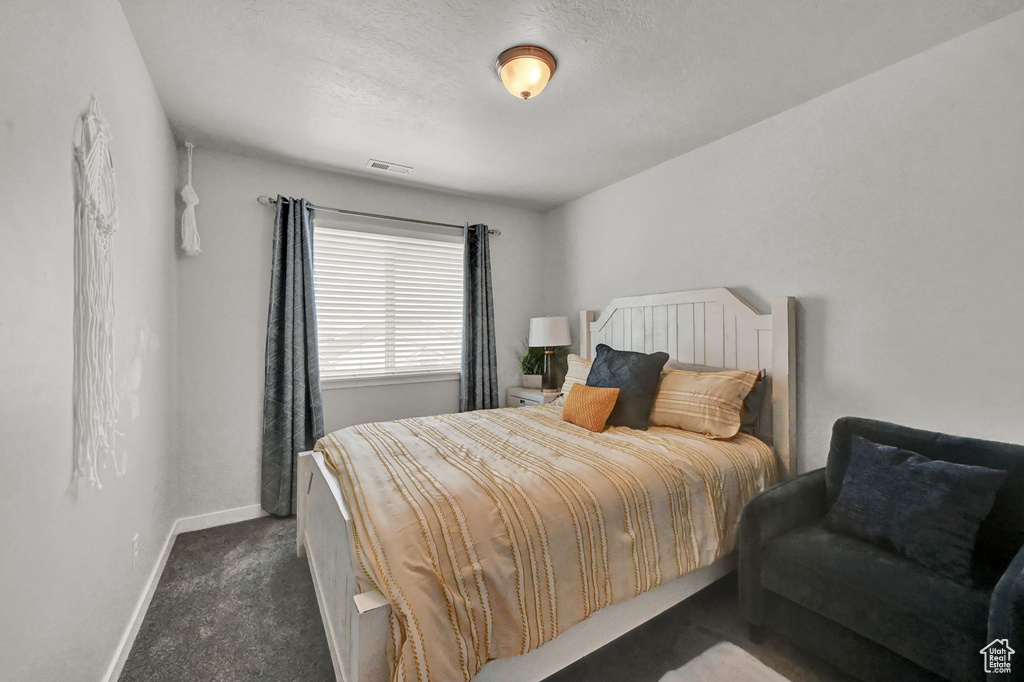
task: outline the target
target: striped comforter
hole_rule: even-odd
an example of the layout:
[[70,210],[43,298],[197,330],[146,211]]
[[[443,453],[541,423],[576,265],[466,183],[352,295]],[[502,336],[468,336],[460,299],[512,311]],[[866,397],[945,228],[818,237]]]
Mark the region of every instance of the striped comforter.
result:
[[490,659],[518,655],[543,644],[602,607],[631,597],[709,563],[733,550],[739,513],[747,500],[776,480],[776,467],[771,447],[744,433],[730,440],[713,440],[679,429],[653,427],[646,433],[616,426],[599,435],[562,421],[559,407],[546,406],[471,412],[355,426],[326,435],[316,446],[340,481],[354,519],[354,555],[366,577],[392,603],[393,680],[468,680]]

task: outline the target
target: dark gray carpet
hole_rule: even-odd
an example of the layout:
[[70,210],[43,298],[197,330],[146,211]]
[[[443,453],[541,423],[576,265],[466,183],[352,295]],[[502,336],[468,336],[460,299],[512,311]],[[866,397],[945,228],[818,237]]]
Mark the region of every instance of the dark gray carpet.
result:
[[[269,680],[275,682],[314,682],[334,680],[329,652],[306,561],[295,556],[295,520],[271,517],[179,535],[120,679],[124,682],[152,682]],[[822,661],[801,653],[782,639],[770,636],[763,647],[750,644],[738,613],[735,580],[727,577],[649,622],[549,678],[546,682],[654,682],[719,642],[730,641],[749,652],[771,668],[794,682],[828,681],[847,682],[847,678]]]
[[[656,682],[667,673],[680,667],[720,642],[730,642],[741,648],[784,677],[794,682],[856,682],[821,659],[806,654],[781,637],[769,634],[762,646],[755,645],[747,638],[745,625],[739,613],[736,574],[731,574],[653,619],[548,678],[544,682]],[[752,680],[726,680],[721,682],[757,682]]]
[[265,518],[179,535],[120,678],[122,682],[242,681],[305,682],[334,682],[333,669],[306,559],[295,555],[295,519]]

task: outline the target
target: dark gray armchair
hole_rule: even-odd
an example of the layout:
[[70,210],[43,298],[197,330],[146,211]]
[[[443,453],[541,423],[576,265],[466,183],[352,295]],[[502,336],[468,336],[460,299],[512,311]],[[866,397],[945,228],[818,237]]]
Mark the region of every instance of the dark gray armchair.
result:
[[[1024,681],[1024,446],[957,437],[859,418],[843,418],[835,423],[826,467],[795,477],[756,496],[744,509],[740,525],[739,572],[741,609],[755,641],[769,628],[864,680],[985,680],[981,649],[994,639],[1006,639],[1017,653],[1011,657],[1012,673],[989,675],[989,680]],[[875,545],[826,530],[820,523],[841,490],[853,435],[920,453],[928,458],[1008,470],[1009,474],[977,536],[972,585],[956,582]]]

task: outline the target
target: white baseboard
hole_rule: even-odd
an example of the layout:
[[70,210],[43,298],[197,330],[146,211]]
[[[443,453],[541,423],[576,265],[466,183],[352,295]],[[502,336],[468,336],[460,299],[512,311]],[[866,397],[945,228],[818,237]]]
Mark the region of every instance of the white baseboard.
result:
[[165,566],[176,536],[176,523],[171,527],[156,563],[151,572],[145,589],[137,603],[129,625],[122,637],[115,656],[110,665],[103,679],[109,682],[117,682],[130,651],[144,619],[145,615]]
[[259,518],[267,515],[258,504],[194,516],[179,518],[172,525],[156,563],[151,572],[145,589],[138,600],[130,622],[121,639],[117,652],[104,677],[105,682],[117,682],[142,624],[151,601],[165,567],[175,539],[179,534]]
[[188,517],[180,518],[176,521],[174,532],[178,534],[259,518],[268,514],[257,504]]

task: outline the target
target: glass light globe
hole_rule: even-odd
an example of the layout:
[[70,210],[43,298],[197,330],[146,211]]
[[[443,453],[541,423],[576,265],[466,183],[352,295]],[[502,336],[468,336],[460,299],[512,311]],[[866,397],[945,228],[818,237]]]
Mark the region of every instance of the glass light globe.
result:
[[537,46],[521,45],[506,50],[499,55],[495,63],[495,69],[505,88],[513,95],[519,98],[528,99],[536,96],[544,89],[556,69],[556,62],[554,56],[546,50]]
[[500,77],[507,90],[515,96],[524,99],[536,96],[544,89],[551,77],[551,68],[540,58],[525,56],[511,60],[500,69]]

